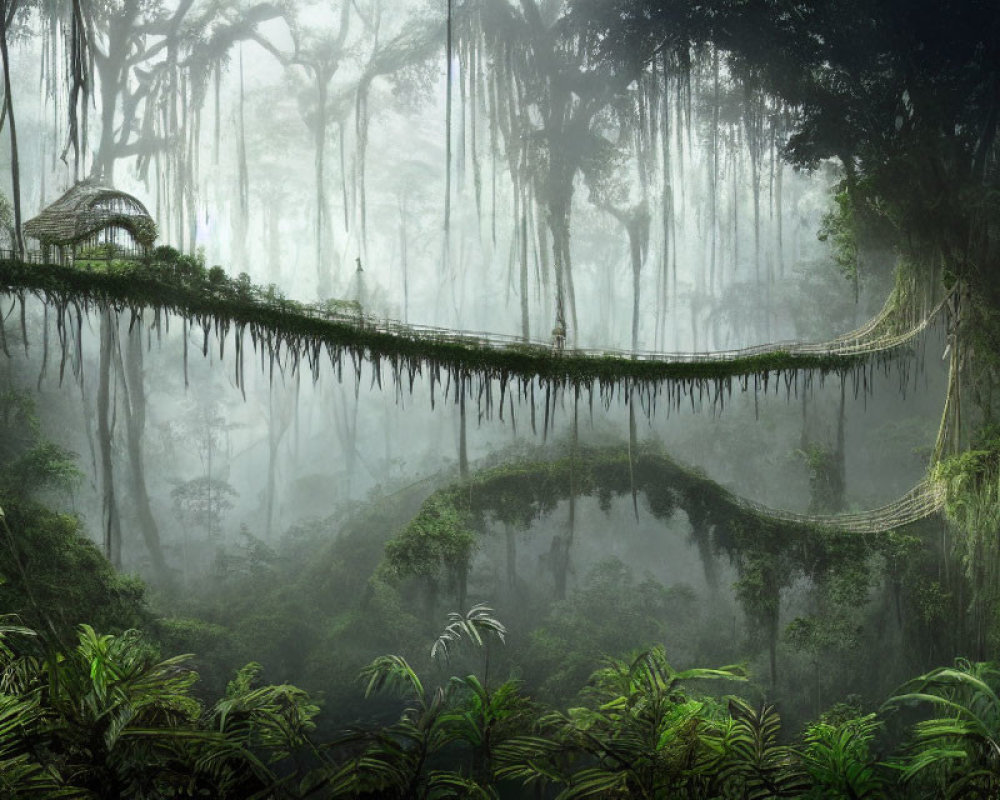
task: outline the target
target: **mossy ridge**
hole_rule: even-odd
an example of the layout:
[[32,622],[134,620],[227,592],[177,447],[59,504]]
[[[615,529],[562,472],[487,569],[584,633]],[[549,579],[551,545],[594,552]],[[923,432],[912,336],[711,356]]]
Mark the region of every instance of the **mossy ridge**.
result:
[[657,448],[646,445],[631,462],[626,448],[581,448],[576,455],[552,460],[523,460],[479,472],[467,479],[446,486],[431,494],[413,520],[389,541],[380,573],[398,578],[454,579],[453,569],[466,570],[476,545],[476,534],[485,534],[491,520],[526,529],[533,520],[551,512],[570,495],[571,476],[578,496],[596,496],[603,510],[609,509],[613,497],[622,497],[633,491],[644,496],[649,512],[666,523],[680,507],[687,513],[692,526],[692,536],[705,553],[725,554],[736,563],[747,548],[792,552],[797,568],[809,575],[836,550],[852,556],[880,547],[878,537],[865,537],[836,528],[833,524],[802,523],[774,518],[743,504],[737,496],[697,471],[684,467]]
[[[502,416],[508,393],[534,403],[536,390],[544,392],[547,412],[554,409],[561,392],[586,390],[592,401],[595,388],[604,405],[635,392],[646,414],[652,414],[660,397],[665,395],[668,408],[678,408],[684,399],[696,407],[706,401],[719,408],[734,389],[765,391],[784,382],[787,394],[796,391],[800,372],[807,383],[815,373],[853,379],[855,391],[868,391],[875,366],[888,370],[891,363],[910,351],[904,347],[863,354],[795,353],[782,350],[738,356],[730,360],[652,361],[621,356],[556,353],[534,345],[493,346],[486,342],[446,340],[401,327],[390,331],[375,329],[365,317],[342,314],[336,320],[314,316],[316,310],[251,284],[247,276],[229,280],[218,268],[171,269],[155,261],[114,263],[107,271],[86,271],[68,266],[28,264],[9,258],[0,260],[0,287],[24,301],[26,291],[57,307],[59,338],[65,352],[67,327],[80,325],[80,315],[94,307],[111,307],[117,313],[129,311],[134,321],[148,308],[154,310],[156,325],[162,313],[177,315],[203,331],[203,353],[207,353],[210,335],[218,338],[220,354],[224,354],[224,338],[232,328],[236,335],[236,381],[242,386],[245,334],[271,375],[276,364],[296,369],[304,359],[316,379],[325,353],[341,379],[346,356],[360,381],[361,363],[371,363],[374,383],[383,384],[382,365],[388,365],[397,390],[411,389],[418,374],[430,377],[432,403],[437,383],[444,387],[444,399],[453,399],[462,384],[487,415],[497,406]],[[478,386],[463,378],[479,377]]]

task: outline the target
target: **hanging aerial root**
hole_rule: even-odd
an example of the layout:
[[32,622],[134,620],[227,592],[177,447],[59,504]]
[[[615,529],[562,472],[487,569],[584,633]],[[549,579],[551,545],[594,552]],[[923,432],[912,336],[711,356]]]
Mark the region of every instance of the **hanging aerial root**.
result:
[[10,354],[7,343],[5,324],[5,316],[0,309],[0,351],[2,351],[4,355],[10,358]]
[[17,293],[17,298],[19,305],[19,313],[23,347],[24,349],[25,355],[28,355],[29,349],[29,344],[27,330],[25,300],[23,290]]

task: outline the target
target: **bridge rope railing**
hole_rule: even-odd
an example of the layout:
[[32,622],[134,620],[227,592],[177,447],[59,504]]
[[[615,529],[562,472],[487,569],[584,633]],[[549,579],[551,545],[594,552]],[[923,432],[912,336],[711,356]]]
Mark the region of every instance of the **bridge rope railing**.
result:
[[943,508],[946,497],[945,487],[939,482],[926,478],[900,498],[886,505],[868,511],[840,514],[816,515],[776,509],[736,495],[730,496],[736,505],[762,516],[794,524],[821,526],[858,534],[881,533],[906,526],[932,515]]
[[181,316],[204,331],[206,339],[212,329],[219,338],[234,327],[239,338],[246,329],[258,348],[291,352],[294,370],[303,355],[316,375],[323,346],[338,365],[345,350],[355,361],[390,362],[396,374],[414,374],[429,364],[433,382],[442,368],[452,379],[474,371],[487,380],[499,379],[502,388],[514,379],[522,389],[536,379],[556,385],[598,386],[604,397],[615,386],[640,385],[645,392],[665,381],[671,404],[679,403],[681,395],[700,398],[707,384],[715,382],[714,399],[733,377],[768,388],[768,375],[784,375],[786,383],[797,370],[828,372],[858,370],[874,358],[887,360],[927,329],[947,305],[947,298],[919,315],[911,313],[909,318],[892,294],[880,313],[859,328],[824,342],[783,341],[710,352],[637,351],[607,347],[567,347],[564,341],[527,340],[520,336],[415,324],[369,314],[351,302],[300,303],[243,282],[225,278],[219,283],[200,278],[193,282],[173,276],[168,265],[138,262],[124,271],[45,263],[34,253],[22,258],[12,251],[0,251],[0,289],[22,296],[28,291],[60,307],[96,304],[137,313],[143,306]]
[[914,324],[896,333],[877,333],[878,329],[892,316],[892,297],[877,315],[860,328],[823,342],[804,342],[797,340],[787,340],[724,350],[687,352],[634,350],[609,347],[554,347],[552,342],[507,334],[453,329],[405,322],[363,313],[331,312],[311,306],[303,306],[305,313],[315,319],[329,319],[333,316],[342,321],[367,329],[401,338],[431,339],[455,344],[520,350],[525,349],[557,353],[561,355],[597,358],[616,358],[650,362],[693,363],[721,362],[781,352],[791,355],[849,356],[869,355],[899,348],[910,342],[928,328],[947,304],[947,296]]

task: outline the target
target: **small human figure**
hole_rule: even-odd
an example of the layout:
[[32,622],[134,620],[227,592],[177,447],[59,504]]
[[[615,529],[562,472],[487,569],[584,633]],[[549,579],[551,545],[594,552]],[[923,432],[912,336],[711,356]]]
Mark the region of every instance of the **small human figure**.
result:
[[558,354],[563,352],[566,336],[566,330],[564,322],[558,319],[552,331],[552,348],[554,353]]

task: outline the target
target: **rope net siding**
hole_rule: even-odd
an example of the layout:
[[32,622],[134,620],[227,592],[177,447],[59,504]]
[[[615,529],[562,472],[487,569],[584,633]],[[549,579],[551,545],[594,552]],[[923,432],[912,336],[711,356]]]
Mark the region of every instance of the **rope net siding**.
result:
[[733,502],[739,506],[762,516],[795,524],[819,526],[858,534],[881,533],[906,526],[932,515],[943,508],[946,494],[943,484],[928,479],[923,481],[896,501],[873,510],[855,513],[831,515],[809,515],[771,508],[737,496],[732,496]]

